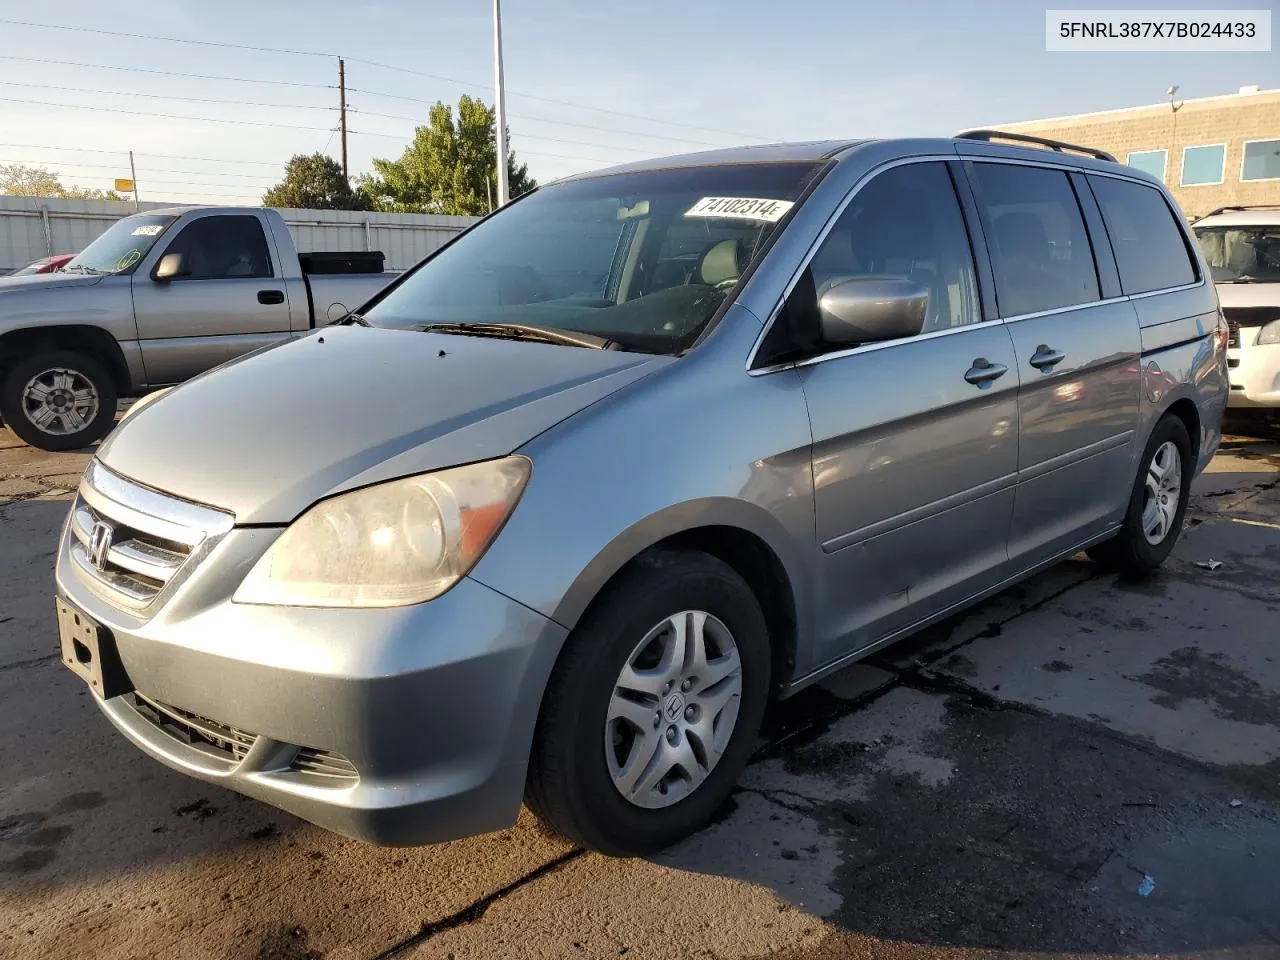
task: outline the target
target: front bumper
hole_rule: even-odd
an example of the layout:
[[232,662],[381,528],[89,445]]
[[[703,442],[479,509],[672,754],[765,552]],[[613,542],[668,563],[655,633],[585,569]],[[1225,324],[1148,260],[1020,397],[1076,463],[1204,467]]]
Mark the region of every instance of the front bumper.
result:
[[1261,327],[1240,327],[1239,332],[1239,346],[1228,349],[1229,378],[1231,386],[1228,404],[1230,408],[1280,408],[1280,343],[1260,345],[1256,343]]
[[[231,750],[210,749],[209,742],[186,742],[130,694],[97,701],[113,724],[146,753],[181,772],[244,793],[347,836],[392,846],[430,843],[503,828],[513,823],[521,804],[529,750],[543,689],[566,631],[546,618],[469,578],[430,603],[401,608],[350,610],[269,607],[231,603],[234,588],[280,530],[233,528],[145,615],[110,602],[71,561],[71,535],[64,529],[55,574],[59,597],[87,613],[108,629],[136,693],[226,737]],[[321,764],[298,762],[301,751]]]

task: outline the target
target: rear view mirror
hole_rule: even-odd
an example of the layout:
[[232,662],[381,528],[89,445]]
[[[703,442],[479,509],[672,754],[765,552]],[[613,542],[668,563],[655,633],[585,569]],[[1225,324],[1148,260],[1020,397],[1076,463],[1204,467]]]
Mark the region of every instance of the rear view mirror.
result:
[[180,253],[170,253],[162,257],[153,271],[152,278],[158,282],[166,282],[178,278],[190,276],[190,270],[186,267],[184,255]]
[[923,287],[906,279],[887,277],[837,277],[823,284],[817,296],[822,337],[827,344],[845,346],[910,337],[921,333],[928,308],[929,292]]

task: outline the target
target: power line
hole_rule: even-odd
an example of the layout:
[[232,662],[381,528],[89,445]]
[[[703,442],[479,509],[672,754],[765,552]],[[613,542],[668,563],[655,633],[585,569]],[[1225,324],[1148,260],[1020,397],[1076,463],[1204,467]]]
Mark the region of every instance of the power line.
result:
[[72,92],[102,94],[118,96],[133,96],[157,99],[229,105],[292,109],[325,110],[334,111],[336,107],[301,104],[284,104],[168,95],[137,92],[63,86],[15,81],[0,81],[0,85]]
[[[34,159],[10,159],[0,160],[0,164],[33,165],[54,165],[63,168],[121,170],[123,164],[94,164]],[[266,178],[270,179],[270,175],[265,173],[252,175],[246,174],[222,173],[214,171],[184,170],[146,167],[145,171],[149,174],[154,173],[165,173],[252,180],[256,182]],[[222,184],[226,186],[235,186],[235,184]]]
[[[614,158],[610,159],[553,153],[521,148],[517,153],[537,156],[576,160],[613,165],[628,162]],[[405,136],[398,134],[377,133],[368,131],[348,130],[349,134],[355,136],[368,136],[401,140],[402,142],[406,140]],[[411,139],[405,146],[411,145]]]
[[[542,140],[573,145],[577,145],[652,155],[652,152],[644,148],[638,148],[591,142],[587,142],[567,139],[528,134],[522,134],[523,139]],[[359,114],[363,116],[378,117],[416,122],[414,118],[369,112],[352,108],[351,112]]]
[[[159,157],[166,159],[196,160],[197,161],[279,167],[279,162],[258,161],[221,158],[198,157],[185,155],[175,155],[156,153],[137,153],[137,156]],[[71,148],[58,146],[8,143],[0,143],[0,146],[10,148],[48,150],[61,152],[94,153],[124,156],[129,155],[127,150],[116,151],[92,148]]]
[[[337,58],[337,54],[279,48],[260,47],[251,45],[105,30],[64,24],[39,23],[0,18],[0,23],[19,26],[82,32],[133,39],[202,45],[214,47],[314,57]],[[603,108],[537,95],[507,90],[508,95],[650,122],[696,130],[719,133],[737,138],[761,140],[766,138],[710,127],[660,119],[637,114]],[[350,62],[484,90],[493,90],[490,85],[476,83],[376,61],[357,58],[345,58]]]
[[[706,141],[635,131],[624,130],[596,125],[520,114],[510,114],[510,118],[530,122],[535,122],[572,127],[625,136],[631,136],[713,147],[719,147],[724,145]],[[436,102],[419,98],[359,89],[349,87],[348,92],[362,93],[367,96],[384,97],[432,105]],[[376,113],[360,110],[364,115],[406,120],[421,123],[423,118],[407,117],[403,115]]]
[[196,79],[297,87],[332,90],[337,88],[333,85],[309,82],[237,77],[222,75],[210,75],[134,67],[7,55],[0,55],[0,60],[5,60],[61,66],[69,66],[81,68],[100,69]]
[[79,26],[44,22],[40,23],[0,18],[0,23],[16,26],[51,29],[95,34],[93,35],[200,45],[205,46],[292,55],[319,57],[332,57],[337,55],[318,52],[256,46],[224,42],[131,33]]
[[329,127],[317,127],[262,121],[255,121],[168,114],[89,105],[57,103],[45,101],[0,97],[0,102],[4,102],[111,113],[204,122],[211,122],[227,124],[327,132]]

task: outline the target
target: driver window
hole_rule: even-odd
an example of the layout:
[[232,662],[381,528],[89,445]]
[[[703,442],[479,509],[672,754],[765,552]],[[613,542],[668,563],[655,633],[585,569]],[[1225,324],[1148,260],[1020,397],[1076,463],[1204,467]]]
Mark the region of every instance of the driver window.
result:
[[183,279],[223,279],[272,277],[272,271],[264,234],[258,218],[250,215],[216,215],[197,219],[186,226],[166,250],[165,254],[182,253],[190,276]]
[[855,195],[811,261],[810,268],[819,298],[831,284],[853,277],[890,277],[912,281],[928,293],[928,304],[922,334],[974,323],[981,319],[974,263],[965,225],[949,172],[943,162],[908,163],[881,173]]

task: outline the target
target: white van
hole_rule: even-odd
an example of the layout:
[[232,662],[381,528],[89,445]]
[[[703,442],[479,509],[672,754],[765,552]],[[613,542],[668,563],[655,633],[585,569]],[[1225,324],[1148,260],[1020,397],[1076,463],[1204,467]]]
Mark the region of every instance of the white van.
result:
[[1229,407],[1267,412],[1280,419],[1280,205],[1267,206],[1237,206],[1220,208],[1195,222],[1193,228],[1208,263],[1230,331],[1228,357],[1230,381]]

